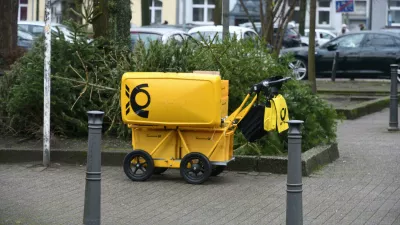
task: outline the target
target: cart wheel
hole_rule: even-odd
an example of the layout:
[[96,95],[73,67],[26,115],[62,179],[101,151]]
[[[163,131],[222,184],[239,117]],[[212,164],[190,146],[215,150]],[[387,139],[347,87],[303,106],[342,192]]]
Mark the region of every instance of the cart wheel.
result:
[[211,176],[217,176],[225,170],[226,166],[214,166],[216,167],[212,168]]
[[152,157],[146,152],[142,150],[134,150],[125,156],[123,166],[125,174],[132,180],[135,181],[144,181],[150,178],[152,175],[154,171],[154,163]]
[[180,173],[183,178],[189,183],[194,184],[200,184],[202,183],[209,178],[210,174],[211,174],[212,166],[210,162],[207,157],[200,153],[188,153],[182,160],[180,166]]
[[154,174],[158,175],[163,173],[169,168],[161,167],[156,167],[154,170],[153,174]]

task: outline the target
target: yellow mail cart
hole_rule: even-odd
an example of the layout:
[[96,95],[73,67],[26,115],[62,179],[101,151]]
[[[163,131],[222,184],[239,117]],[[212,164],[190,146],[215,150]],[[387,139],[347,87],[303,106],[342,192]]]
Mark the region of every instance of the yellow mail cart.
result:
[[[220,75],[212,75],[205,73],[174,73],[152,72],[127,72],[122,76],[121,85],[121,96],[120,100],[122,119],[132,131],[132,141],[133,151],[127,154],[123,163],[124,172],[132,181],[144,181],[148,179],[154,174],[160,174],[169,169],[179,169],[181,176],[190,184],[201,184],[211,176],[216,176],[223,171],[229,162],[234,159],[233,152],[233,139],[235,131],[238,127],[249,141],[255,141],[269,131],[278,129],[279,133],[287,129],[288,114],[285,99],[277,92],[282,83],[290,78],[275,77],[263,81],[253,86],[241,104],[232,114],[228,116],[229,86],[229,81],[221,79]],[[267,94],[267,105],[254,104],[262,91]],[[283,117],[282,111],[283,107],[285,112]]]

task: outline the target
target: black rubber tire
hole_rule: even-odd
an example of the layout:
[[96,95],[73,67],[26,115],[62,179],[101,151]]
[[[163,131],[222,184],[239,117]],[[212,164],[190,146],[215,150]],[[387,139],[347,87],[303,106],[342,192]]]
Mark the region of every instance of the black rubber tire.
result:
[[218,165],[212,168],[211,176],[217,176],[223,172],[225,170],[226,166],[224,166]]
[[[148,179],[153,175],[154,169],[154,162],[150,154],[145,151],[141,150],[134,150],[126,155],[124,159],[123,166],[124,171],[128,178],[129,178],[133,181],[144,181]],[[131,163],[135,158],[140,160],[143,159],[144,161],[143,163],[139,163],[139,167],[135,167],[135,171],[133,171],[131,167]],[[135,173],[139,170],[140,170],[144,173],[139,175]]]
[[168,170],[168,168],[162,167],[155,167],[153,174],[158,175],[162,174],[163,173],[167,170]]
[[[194,152],[186,155],[185,155],[181,161],[180,168],[180,172],[181,176],[185,179],[187,183],[194,184],[201,184],[207,180],[211,174],[212,168],[212,166],[208,158],[201,153]],[[191,160],[198,160],[198,163],[200,167],[189,168],[187,168],[188,164],[193,161]],[[199,172],[203,173],[199,176],[197,176],[197,175]]]

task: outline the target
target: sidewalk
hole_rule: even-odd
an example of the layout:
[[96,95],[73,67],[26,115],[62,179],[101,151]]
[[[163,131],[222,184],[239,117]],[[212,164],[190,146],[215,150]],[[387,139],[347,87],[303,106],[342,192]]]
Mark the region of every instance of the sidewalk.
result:
[[[153,176],[149,181],[133,183],[124,174],[121,167],[102,167],[102,224],[232,224],[285,224],[286,194],[286,175],[227,172],[218,177],[214,177],[202,185],[187,185],[177,171],[172,170],[161,176]],[[380,112],[354,120],[345,121],[338,127],[338,135],[340,158],[309,177],[303,177],[303,204],[304,224],[400,224],[400,133],[388,133],[386,129],[388,125],[388,108]],[[86,167],[66,165],[56,165],[44,170],[39,166],[23,164],[0,164],[0,224],[82,224]]]

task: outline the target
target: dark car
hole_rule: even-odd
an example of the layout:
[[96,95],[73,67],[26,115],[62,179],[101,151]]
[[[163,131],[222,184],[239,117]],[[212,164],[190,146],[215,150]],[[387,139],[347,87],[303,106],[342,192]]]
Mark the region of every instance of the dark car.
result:
[[[291,28],[286,28],[284,34],[282,42],[282,46],[283,48],[287,48],[300,47],[301,45],[301,37],[299,33],[295,30]],[[276,33],[278,32],[278,28],[274,28],[274,38],[278,37],[277,36]]]
[[[380,31],[362,31],[346,34],[338,37],[320,46],[315,48],[316,73],[318,77],[331,76],[334,56],[337,50],[339,53],[336,76],[338,77],[361,78],[375,78],[382,77],[386,78],[390,77],[390,64],[400,64],[400,36],[392,32]],[[307,77],[307,69],[308,47],[298,47],[300,48],[285,49],[281,50],[281,55],[293,53],[296,60],[289,65],[297,79],[303,79]],[[398,79],[400,83],[400,75]]]

